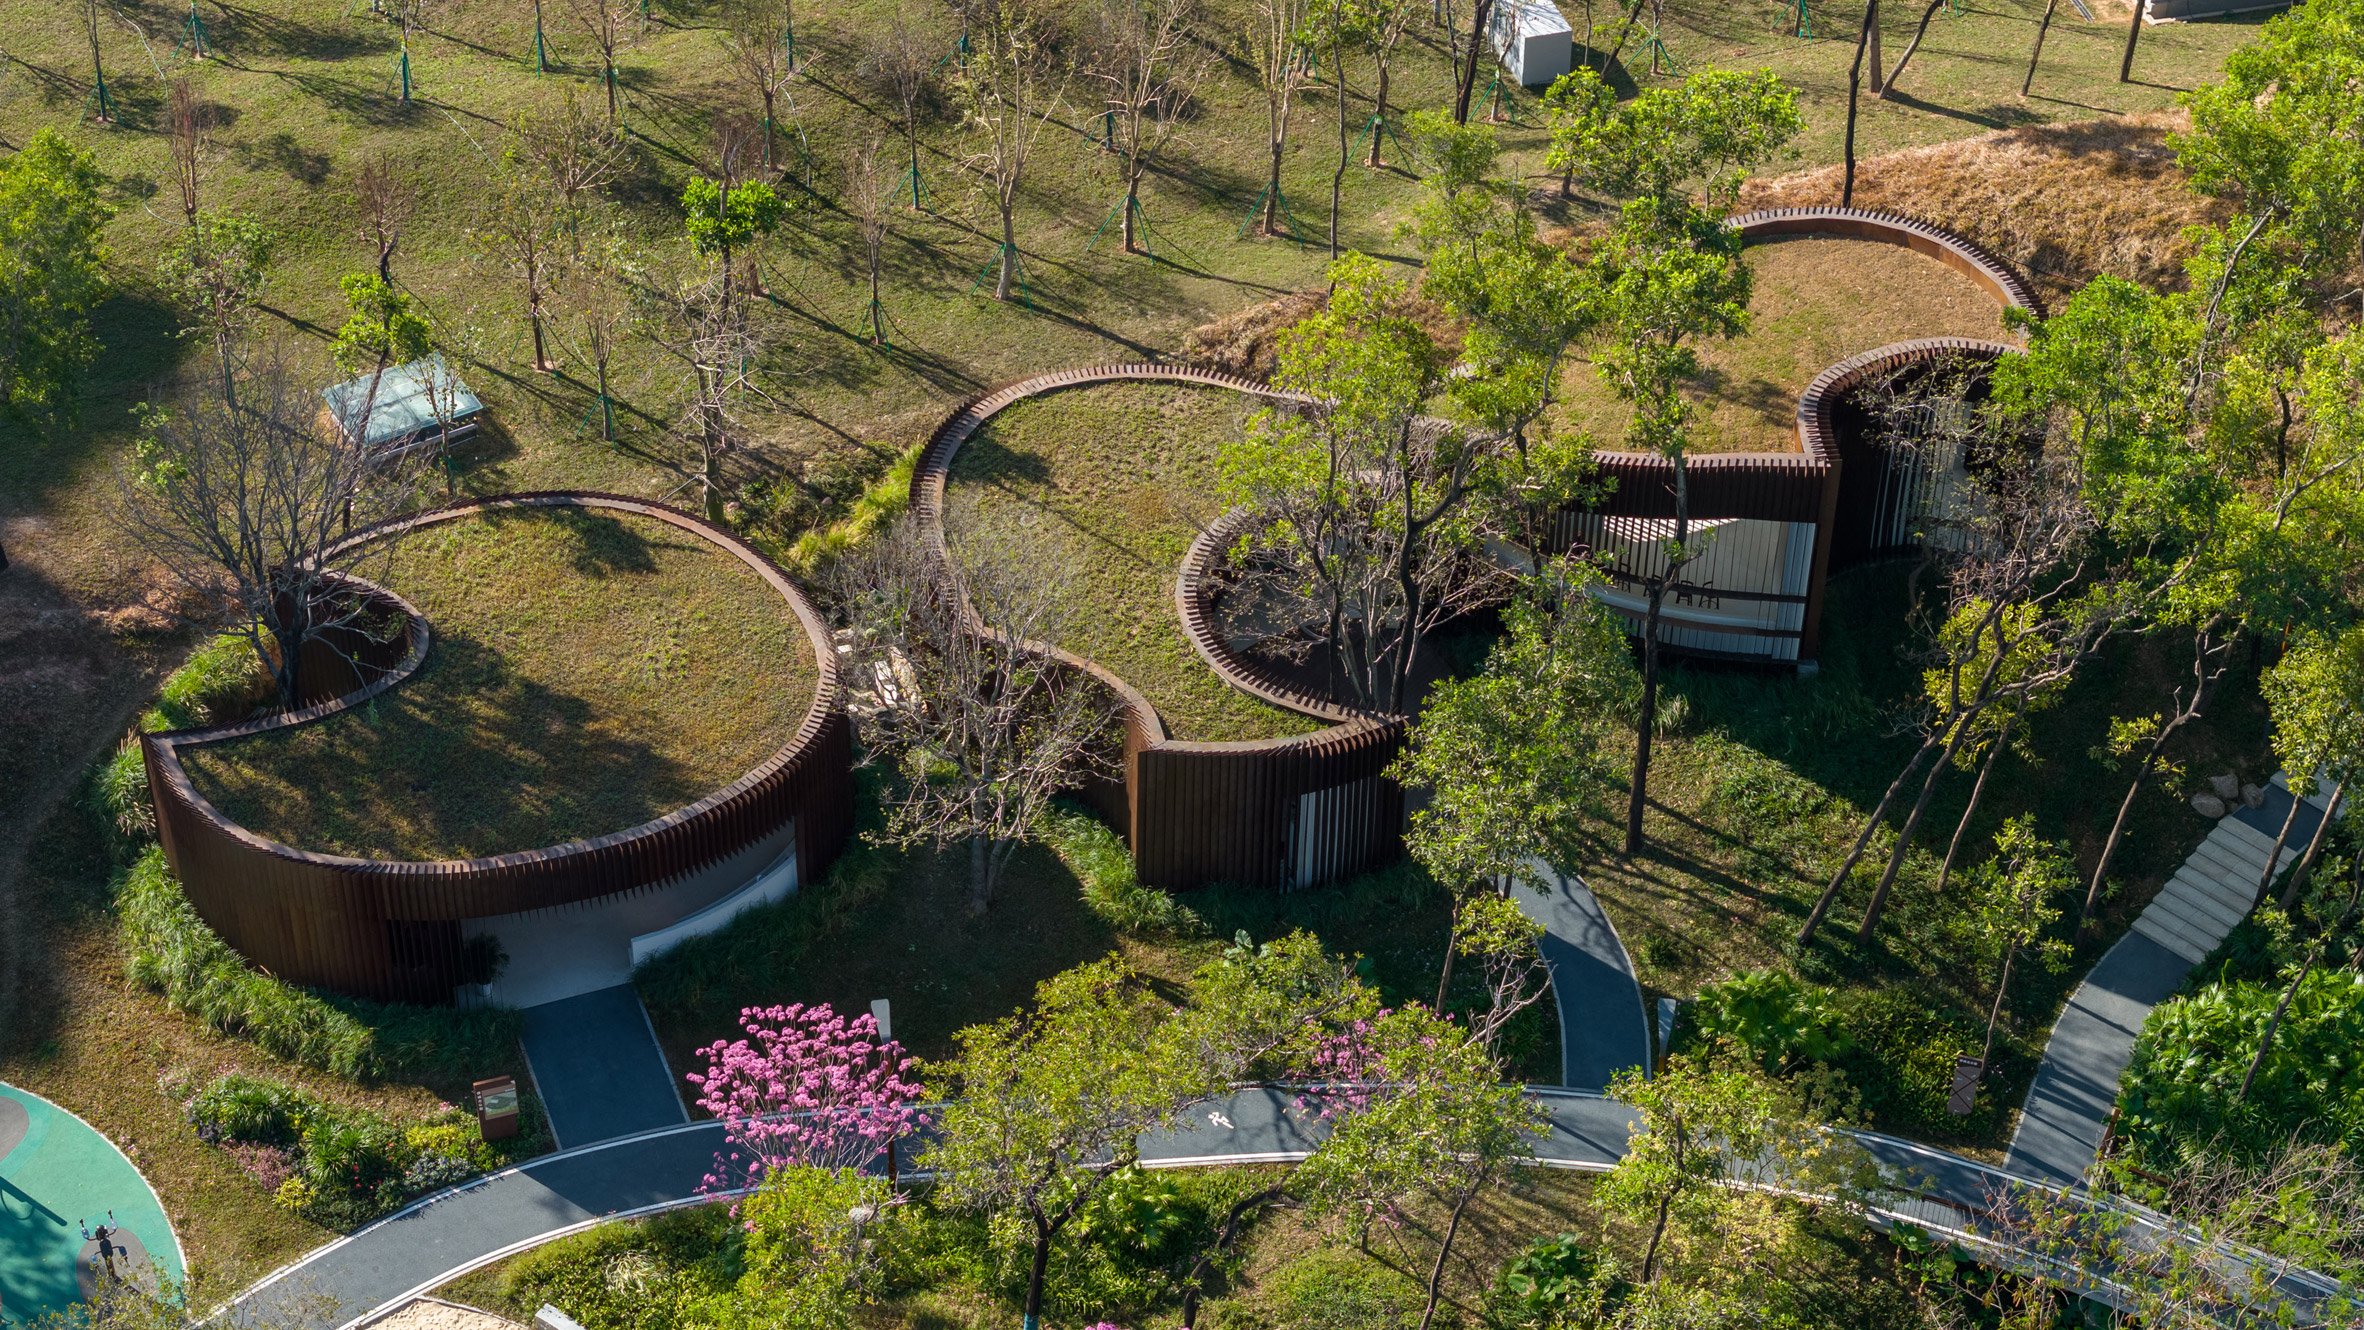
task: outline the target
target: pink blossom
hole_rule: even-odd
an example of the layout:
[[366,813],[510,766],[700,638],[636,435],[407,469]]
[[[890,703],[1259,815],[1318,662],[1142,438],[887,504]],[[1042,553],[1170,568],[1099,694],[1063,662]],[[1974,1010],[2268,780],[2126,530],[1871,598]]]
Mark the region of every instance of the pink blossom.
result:
[[1294,1106],[1324,1119],[1362,1109],[1374,1099],[1387,1078],[1383,1054],[1372,1038],[1379,1022],[1391,1013],[1385,1008],[1370,1019],[1355,1021],[1339,1032],[1323,1037],[1314,1047],[1310,1064],[1313,1095],[1299,1094]]
[[826,1004],[745,1008],[739,1021],[749,1038],[715,1043],[698,1051],[708,1069],[685,1078],[699,1088],[698,1105],[724,1122],[730,1149],[703,1182],[709,1193],[753,1186],[770,1169],[797,1166],[831,1168],[860,1167],[880,1159],[889,1143],[926,1124],[914,1106],[923,1089],[912,1075],[916,1065],[895,1042],[880,1040],[872,1016],[842,1017]]

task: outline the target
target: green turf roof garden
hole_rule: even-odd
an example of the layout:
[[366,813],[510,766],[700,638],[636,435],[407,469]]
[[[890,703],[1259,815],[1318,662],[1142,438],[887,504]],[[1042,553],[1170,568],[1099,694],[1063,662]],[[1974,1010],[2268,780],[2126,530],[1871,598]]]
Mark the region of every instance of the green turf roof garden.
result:
[[1177,574],[1192,539],[1223,511],[1215,457],[1221,441],[1238,436],[1258,403],[1229,389],[1143,384],[1110,384],[1061,391],[1014,404],[981,427],[953,459],[947,492],[947,539],[955,555],[979,537],[1006,540],[1040,558],[1066,599],[1066,636],[1057,644],[1098,661],[1146,695],[1176,739],[1220,741],[1256,739],[1311,732],[1326,723],[1272,706],[1227,684],[1199,658],[1181,626],[1175,600]]
[[448,421],[455,426],[472,420],[483,413],[483,404],[437,352],[424,358],[335,385],[323,391],[331,416],[349,439],[361,433],[364,445],[373,448],[406,441],[435,430]]
[[531,849],[628,829],[732,784],[792,740],[814,696],[818,669],[795,611],[752,568],[704,538],[649,518],[598,509],[496,509],[417,529],[397,539],[386,568],[367,570],[412,603],[430,623],[432,648],[421,670],[369,704],[306,726],[182,751],[196,788],[249,829],[302,849],[375,858],[454,859]]

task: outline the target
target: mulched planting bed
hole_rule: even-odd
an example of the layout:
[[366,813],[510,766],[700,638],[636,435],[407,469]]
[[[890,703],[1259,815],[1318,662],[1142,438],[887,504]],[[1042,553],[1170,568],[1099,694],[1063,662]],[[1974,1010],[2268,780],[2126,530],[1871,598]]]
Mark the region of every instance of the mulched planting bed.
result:
[[632,827],[732,783],[792,739],[813,695],[817,668],[793,610],[747,566],[707,541],[650,518],[573,508],[484,512],[402,535],[383,568],[364,570],[410,601],[431,623],[432,647],[421,672],[365,706],[308,726],[182,752],[194,783],[228,815],[257,832],[308,850],[381,858],[452,859],[529,849]]
[[[1738,338],[1699,345],[1701,373],[1688,394],[1696,409],[1690,423],[1690,446],[1693,452],[1794,451],[1796,400],[1818,373],[1842,359],[1886,344],[1923,337],[1952,336],[1998,340],[2005,336],[2000,305],[1981,286],[1932,257],[1880,242],[1827,238],[1801,238],[1751,244],[1744,256],[1755,275],[1750,331]],[[1561,424],[1587,430],[1602,450],[1624,449],[1630,411],[1589,364],[1578,363],[1566,373]]]
[[1312,731],[1323,722],[1281,710],[1229,686],[1198,658],[1182,628],[1173,596],[1177,574],[1192,538],[1223,511],[1215,456],[1222,440],[1237,436],[1258,404],[1229,390],[1142,384],[1112,384],[1063,391],[1019,403],[994,416],[954,457],[947,494],[947,538],[956,556],[986,541],[1008,541],[1039,565],[1065,599],[1062,647],[1098,661],[1145,694],[1178,740],[1250,740]]

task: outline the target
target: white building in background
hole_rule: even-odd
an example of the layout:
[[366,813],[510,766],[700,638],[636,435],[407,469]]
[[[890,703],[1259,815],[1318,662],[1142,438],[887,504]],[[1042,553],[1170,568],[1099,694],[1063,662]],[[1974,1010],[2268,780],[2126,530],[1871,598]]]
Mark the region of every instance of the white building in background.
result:
[[1542,87],[1571,71],[1573,64],[1572,28],[1551,0],[1495,0],[1490,26],[1492,41],[1506,69],[1521,86]]

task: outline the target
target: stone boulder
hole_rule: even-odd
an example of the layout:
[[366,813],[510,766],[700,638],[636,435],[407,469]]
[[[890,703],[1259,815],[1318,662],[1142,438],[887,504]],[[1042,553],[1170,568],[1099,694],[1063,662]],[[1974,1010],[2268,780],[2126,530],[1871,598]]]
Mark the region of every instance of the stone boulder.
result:
[[2195,811],[2210,819],[2219,819],[2227,815],[2229,809],[2225,801],[2208,792],[2201,792],[2192,797],[2191,804]]
[[2229,803],[2240,796],[2241,784],[2236,774],[2229,773],[2212,777],[2210,781],[2211,787],[2218,798]]

